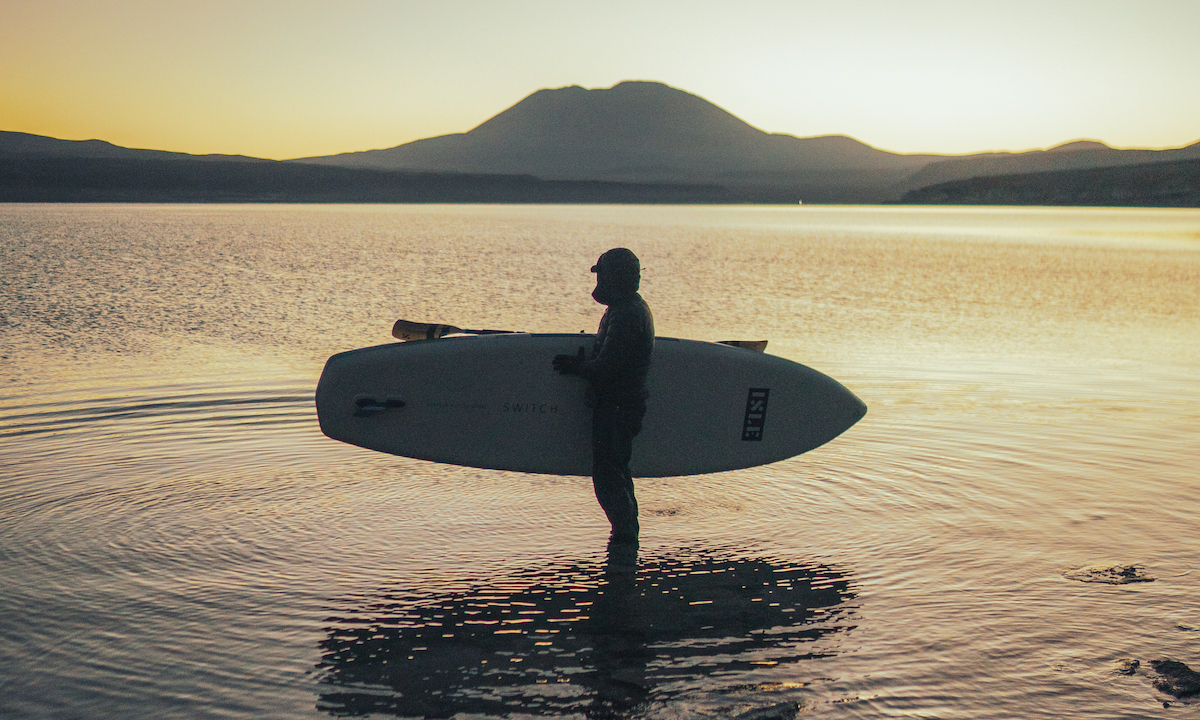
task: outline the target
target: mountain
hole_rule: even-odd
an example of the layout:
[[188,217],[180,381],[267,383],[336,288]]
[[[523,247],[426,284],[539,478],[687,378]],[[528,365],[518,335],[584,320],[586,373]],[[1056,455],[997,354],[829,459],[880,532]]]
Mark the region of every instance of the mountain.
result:
[[96,139],[80,141],[63,140],[49,137],[17,132],[0,131],[0,159],[16,157],[109,158],[148,160],[185,160],[208,161],[263,162],[273,161],[245,156],[217,154],[201,155],[155,150],[126,148]]
[[99,140],[71,141],[23,133],[0,131],[0,202],[232,202],[399,203],[449,202],[527,203],[676,203],[780,202],[781,198],[764,193],[751,197],[734,197],[726,188],[712,185],[545,180],[528,176],[398,171],[306,165],[235,155],[201,155],[121,147]]
[[549,179],[720,184],[739,196],[768,194],[821,203],[896,202],[907,191],[954,180],[1010,174],[1117,166],[1200,157],[1200,143],[1173,151],[1118,150],[1096,141],[1074,141],[1048,150],[1017,153],[987,153],[956,157],[890,153],[840,135],[801,138],[764,132],[704,99],[658,82],[627,81],[606,89],[587,89],[577,86],[540,90],[468,132],[428,138],[385,149],[297,159],[289,162],[394,170],[526,174]]
[[576,86],[538,91],[470,131],[415,141],[388,149],[297,159],[290,162],[381,169],[526,174],[549,179],[571,180],[594,179],[634,182],[718,183],[739,191],[768,187],[788,190],[806,202],[868,202],[939,156],[903,155],[882,151],[845,136],[799,137],[764,132],[700,97],[660,83],[628,81],[607,89],[586,89]]
[[992,205],[1040,205],[1200,207],[1200,158],[1116,166],[980,177],[940,183],[907,192],[901,202],[913,204]]
[[1157,151],[1136,149],[1120,150],[1095,141],[1076,141],[1043,151],[1032,151],[1020,153],[989,153],[944,159],[930,163],[904,180],[899,189],[906,191],[953,181],[994,176],[1124,166],[1170,161],[1200,159],[1200,142],[1183,148]]
[[[466,133],[427,138],[386,149],[280,161],[229,155],[196,155],[116,146],[99,140],[69,141],[15,132],[0,132],[0,168],[7,198],[163,198],[240,201],[379,202],[570,202],[641,202],[872,203],[895,202],[921,188],[977,178],[1115,167],[1200,158],[1200,143],[1173,150],[1118,150],[1093,140],[1073,141],[1048,150],[957,156],[896,154],[838,135],[801,138],[761,131],[705,99],[661,83],[630,80],[602,90],[576,86],[540,90]],[[223,171],[202,168],[206,165],[231,166]],[[1044,197],[1066,197],[1060,193],[1043,192]]]
[[774,197],[738,198],[720,186],[543,180],[529,176],[401,172],[306,165],[264,160],[213,162],[211,157],[172,159],[133,157],[80,157],[0,153],[0,202],[24,202],[325,203],[685,203],[781,202]]

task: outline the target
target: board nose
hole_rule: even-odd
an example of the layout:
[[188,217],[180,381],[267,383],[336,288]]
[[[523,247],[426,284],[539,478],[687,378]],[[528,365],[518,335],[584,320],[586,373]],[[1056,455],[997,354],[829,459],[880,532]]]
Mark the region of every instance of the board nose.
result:
[[867,411],[867,405],[851,391],[837,381],[830,379],[813,400],[814,411],[819,415],[818,422],[812,423],[814,448],[824,444],[838,437],[864,417]]

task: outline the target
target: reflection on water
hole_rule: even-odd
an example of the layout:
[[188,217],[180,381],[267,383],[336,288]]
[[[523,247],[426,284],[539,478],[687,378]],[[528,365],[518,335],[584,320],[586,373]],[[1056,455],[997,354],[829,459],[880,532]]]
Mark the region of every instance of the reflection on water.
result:
[[[1151,660],[1172,656],[1197,669],[1200,561],[1195,549],[1200,371],[1200,210],[1030,208],[0,205],[0,718],[314,718],[355,714],[481,717],[548,715],[694,720],[804,717],[1071,718],[1195,717],[1200,708],[1157,693]],[[319,433],[311,393],[330,354],[387,340],[396,317],[537,332],[592,331],[599,316],[587,267],[605,248],[631,246],[644,261],[643,287],[664,335],[702,339],[767,338],[771,351],[837,377],[873,408],[870,417],[833,443],[795,459],[733,473],[639,482],[644,544],[638,563],[603,560],[608,527],[586,480],[476,470],[396,458],[332,442]],[[1072,582],[1062,571],[1090,565],[1140,565],[1157,581],[1118,586]],[[1140,660],[1140,672],[1113,674],[1120,660]]]
[[556,564],[453,588],[388,588],[371,597],[358,598],[332,618],[318,667],[325,675],[318,707],[336,716],[384,713],[406,716],[449,717],[459,712],[496,714],[581,712],[590,717],[624,717],[642,713],[647,705],[702,686],[755,684],[754,671],[829,655],[828,648],[814,646],[815,640],[850,627],[854,594],[849,579],[838,570],[815,563],[791,563],[768,557],[748,557],[724,549],[688,550],[638,559],[636,545],[613,545],[605,563]]

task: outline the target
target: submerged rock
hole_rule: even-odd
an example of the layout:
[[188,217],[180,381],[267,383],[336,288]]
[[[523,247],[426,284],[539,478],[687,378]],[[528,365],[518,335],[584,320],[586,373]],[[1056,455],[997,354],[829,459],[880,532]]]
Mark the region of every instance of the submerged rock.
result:
[[1192,670],[1184,663],[1164,658],[1148,662],[1159,676],[1153,682],[1154,687],[1160,691],[1181,698],[1188,697],[1200,694],[1200,673]]
[[1135,675],[1140,666],[1140,661],[1133,659],[1124,659],[1117,661],[1113,673],[1124,675]]
[[733,720],[795,720],[799,712],[799,704],[788,702],[750,710],[737,715]]
[[1093,565],[1064,571],[1064,577],[1083,582],[1117,584],[1124,584],[1153,581],[1156,579],[1146,574],[1145,569],[1137,565]]

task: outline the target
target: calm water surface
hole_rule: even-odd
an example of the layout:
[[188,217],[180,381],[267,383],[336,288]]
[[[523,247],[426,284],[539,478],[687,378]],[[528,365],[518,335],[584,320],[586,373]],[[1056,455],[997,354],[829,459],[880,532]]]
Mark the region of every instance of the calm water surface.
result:
[[[412,717],[793,718],[1200,717],[1200,705],[1156,692],[1148,660],[1171,656],[1200,670],[1200,480],[1200,211],[1099,209],[416,206],[0,206],[0,718]],[[662,335],[712,340],[769,338],[769,351],[832,374],[870,405],[868,417],[827,447],[775,465],[711,476],[639,481],[644,537],[637,557],[606,554],[607,527],[586,479],[481,471],[389,457],[326,440],[318,430],[311,396],[325,358],[338,351],[387,342],[395,318],[546,332],[593,330],[602,310],[589,299],[593,258],[611,246],[630,246],[644,259],[644,290]],[[1155,581],[1113,586],[1064,578],[1066,569],[1137,564]],[[1132,676],[1114,672],[1125,659],[1142,663]]]

